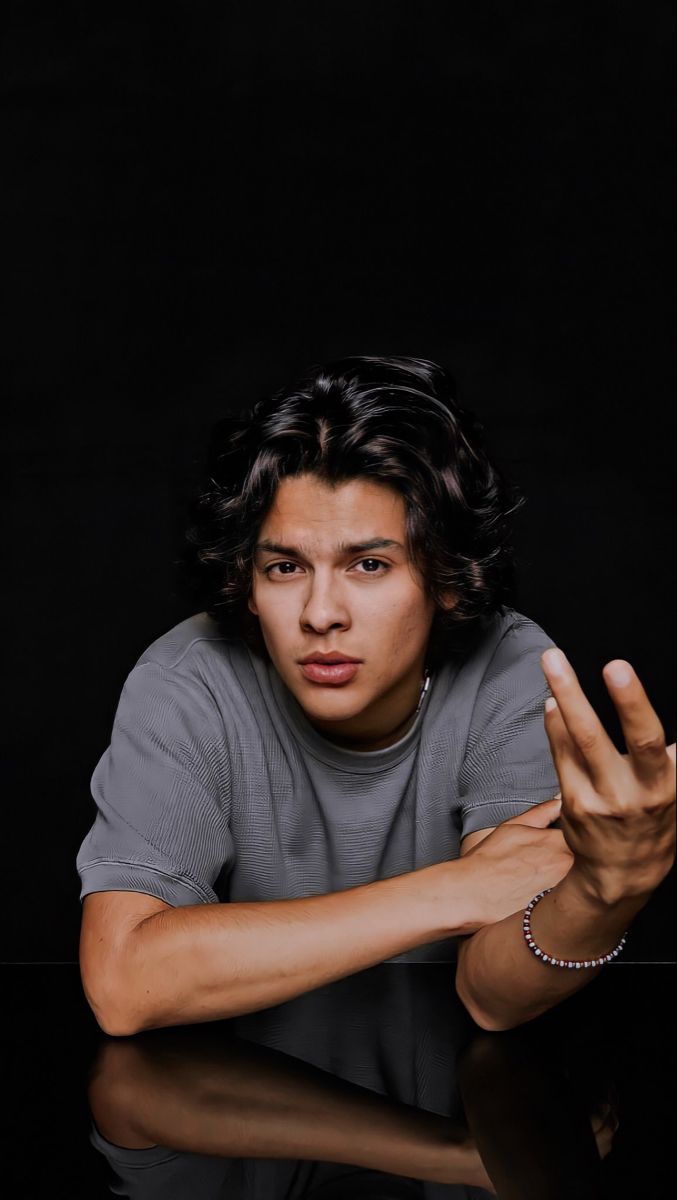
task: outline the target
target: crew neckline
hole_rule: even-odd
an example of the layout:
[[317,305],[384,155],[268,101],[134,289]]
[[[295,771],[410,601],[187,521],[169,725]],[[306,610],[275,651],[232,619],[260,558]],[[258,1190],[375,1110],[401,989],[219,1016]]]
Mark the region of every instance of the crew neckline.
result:
[[420,740],[422,722],[434,689],[435,673],[430,672],[430,681],[421,706],[411,727],[398,741],[387,747],[371,751],[359,751],[340,746],[326,738],[313,727],[302,708],[270,661],[266,666],[272,690],[281,712],[298,740],[313,757],[328,765],[350,773],[369,774],[397,764],[414,751]]

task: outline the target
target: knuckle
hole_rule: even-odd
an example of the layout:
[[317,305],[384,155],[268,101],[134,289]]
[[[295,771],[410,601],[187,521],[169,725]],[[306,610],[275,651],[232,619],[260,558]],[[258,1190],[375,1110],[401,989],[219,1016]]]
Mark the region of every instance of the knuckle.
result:
[[674,807],[674,798],[666,796],[651,796],[644,800],[641,806],[643,813],[651,817],[660,817],[667,811]]
[[666,751],[665,739],[662,732],[655,731],[651,733],[640,734],[633,739],[634,748],[639,753],[647,755],[651,755],[662,756]]
[[599,738],[598,731],[591,727],[584,727],[576,732],[575,739],[576,743],[581,750],[585,753],[593,750],[597,746]]
[[643,807],[661,809],[675,805],[675,783],[673,778],[663,773],[657,773],[647,779],[643,779],[641,785],[641,792]]
[[567,820],[572,824],[578,824],[584,819],[587,809],[583,797],[578,794],[572,794],[567,799]]

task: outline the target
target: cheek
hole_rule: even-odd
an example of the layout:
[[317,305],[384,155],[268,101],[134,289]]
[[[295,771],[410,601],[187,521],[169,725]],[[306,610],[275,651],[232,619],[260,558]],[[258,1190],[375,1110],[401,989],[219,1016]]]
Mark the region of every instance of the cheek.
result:
[[374,632],[377,637],[381,634],[384,638],[395,639],[404,647],[409,642],[418,640],[429,632],[433,617],[430,605],[421,593],[417,592],[405,598],[401,596],[388,602],[370,606],[369,618],[374,624]]
[[259,590],[253,588],[252,599],[256,614],[263,629],[278,641],[284,641],[285,637],[294,629],[294,622],[298,620],[298,603],[292,594],[293,589],[286,589],[281,587],[273,592],[264,586]]

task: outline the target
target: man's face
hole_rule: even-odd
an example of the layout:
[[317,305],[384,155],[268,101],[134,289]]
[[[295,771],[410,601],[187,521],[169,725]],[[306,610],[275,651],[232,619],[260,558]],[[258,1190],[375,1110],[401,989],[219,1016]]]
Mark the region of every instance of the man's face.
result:
[[[342,738],[365,738],[379,744],[416,707],[435,607],[407,555],[404,501],[400,494],[389,486],[359,477],[332,488],[311,474],[284,478],[260,529],[255,550],[250,609],[257,616],[268,653],[279,674],[316,728]],[[299,661],[316,652],[334,652],[359,660],[357,667],[332,672],[305,667]]]

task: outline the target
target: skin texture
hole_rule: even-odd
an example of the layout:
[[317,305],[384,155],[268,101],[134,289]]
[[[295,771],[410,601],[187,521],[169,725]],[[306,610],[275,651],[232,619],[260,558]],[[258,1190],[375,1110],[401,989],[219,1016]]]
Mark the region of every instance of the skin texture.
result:
[[[263,637],[274,666],[314,727],[324,736],[351,749],[367,751],[383,748],[402,738],[414,716],[423,679],[425,652],[436,608],[409,558],[406,546],[405,500],[388,486],[361,477],[333,487],[310,475],[283,478],[259,532],[258,543],[267,542],[295,549],[293,556],[260,549],[256,552],[249,608],[259,618]],[[297,660],[315,651],[344,653],[362,660],[355,679],[341,686],[326,686],[305,679]],[[359,553],[345,553],[340,547],[379,538],[400,544]]]

